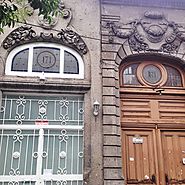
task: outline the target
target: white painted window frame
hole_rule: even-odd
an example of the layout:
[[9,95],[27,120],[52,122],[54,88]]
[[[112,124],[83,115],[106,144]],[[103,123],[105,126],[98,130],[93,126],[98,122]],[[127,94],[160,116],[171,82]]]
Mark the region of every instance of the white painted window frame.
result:
[[[60,49],[60,72],[58,73],[44,73],[45,78],[46,77],[59,78],[69,78],[84,79],[84,63],[81,56],[74,50],[65,46],[53,43],[43,42],[37,42],[39,43],[34,43],[26,44],[19,46],[13,49],[9,54],[6,61],[5,75],[22,76],[34,76],[41,77],[43,74],[40,72],[32,72],[33,56],[33,48],[36,47],[46,47]],[[27,72],[15,71],[11,71],[12,62],[15,55],[21,51],[26,49],[29,49],[28,60],[28,70]],[[63,72],[64,68],[64,51],[66,51],[70,53],[75,56],[78,62],[79,66],[79,74],[66,74]]]

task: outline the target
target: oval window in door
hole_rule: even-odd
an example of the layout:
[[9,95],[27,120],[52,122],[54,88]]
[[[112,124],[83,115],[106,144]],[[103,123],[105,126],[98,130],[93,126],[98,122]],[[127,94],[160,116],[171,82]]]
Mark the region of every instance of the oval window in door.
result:
[[165,84],[167,79],[167,73],[165,68],[162,64],[150,62],[144,62],[139,65],[137,71],[137,75],[139,80],[143,85],[150,86],[161,86]]

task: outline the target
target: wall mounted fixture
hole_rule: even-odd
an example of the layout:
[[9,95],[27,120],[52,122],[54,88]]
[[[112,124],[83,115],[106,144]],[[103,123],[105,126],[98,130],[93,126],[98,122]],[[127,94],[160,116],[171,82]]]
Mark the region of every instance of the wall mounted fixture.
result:
[[162,95],[162,92],[164,92],[164,89],[155,89],[155,92],[159,94],[160,95]]
[[100,103],[96,100],[93,104],[93,112],[94,116],[98,116],[100,108]]

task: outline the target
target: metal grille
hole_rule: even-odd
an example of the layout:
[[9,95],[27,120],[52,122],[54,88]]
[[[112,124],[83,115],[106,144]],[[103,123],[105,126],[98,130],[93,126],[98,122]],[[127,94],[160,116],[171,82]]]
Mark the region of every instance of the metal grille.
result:
[[17,96],[6,95],[3,99],[0,117],[0,159],[1,163],[0,168],[0,185],[21,185],[27,184],[32,185],[36,184],[57,185],[81,185],[83,178],[83,124],[84,104],[82,96],[60,97],[45,97]]

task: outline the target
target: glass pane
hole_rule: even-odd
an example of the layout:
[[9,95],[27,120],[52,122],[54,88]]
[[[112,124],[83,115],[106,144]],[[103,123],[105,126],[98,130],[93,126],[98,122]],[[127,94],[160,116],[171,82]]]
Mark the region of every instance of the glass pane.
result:
[[78,74],[79,72],[79,68],[78,61],[75,56],[70,53],[66,51],[64,53],[64,73],[67,74]]
[[123,72],[123,84],[126,85],[140,85],[139,81],[138,80],[136,75],[136,71],[138,66],[138,64],[132,64],[126,68]]
[[0,130],[0,159],[1,163],[0,168],[0,176],[3,175],[8,175],[12,176],[19,175],[36,175],[37,158],[38,146],[38,131],[32,130],[22,130],[19,129],[15,130]]
[[81,130],[69,130],[63,129],[61,130],[60,128],[56,130],[46,130],[45,128],[44,137],[44,148],[43,159],[42,174],[53,174],[57,175],[58,174],[62,175],[67,174],[73,174],[71,175],[77,174],[81,174],[83,173],[82,168],[83,170],[83,131]]
[[0,124],[14,124],[21,125],[19,124],[27,125],[44,124],[41,120],[46,120],[45,124],[56,125],[83,125],[84,117],[84,105],[83,96],[79,95],[80,96],[49,96],[51,97],[43,96],[23,96],[19,95],[19,96],[8,95],[3,98],[2,106],[0,113]]
[[55,73],[59,73],[60,71],[60,49],[55,48],[43,47],[34,47],[33,54],[33,62],[32,71],[35,72]]
[[29,49],[26,49],[21,51],[15,55],[12,61],[11,71],[20,71],[27,72],[28,70],[28,57]]
[[154,84],[160,81],[162,76],[161,73],[160,69],[156,66],[154,65],[148,65],[144,67],[143,72],[143,76],[145,80],[149,83]]
[[[70,184],[82,185],[83,175],[83,126],[84,120],[83,116],[84,112],[83,95],[67,96],[26,96],[21,95],[17,96],[13,95],[5,95],[3,98],[1,113],[1,121],[0,128],[1,128],[2,124],[6,124],[6,128],[0,130],[0,159],[1,163],[0,168],[0,184],[2,181],[1,176],[17,176],[16,180],[17,184],[11,181],[8,184],[21,185],[24,178],[21,177],[24,175],[26,180],[23,183],[33,185],[29,182],[40,180],[46,184],[50,185],[50,178],[53,185],[56,184],[72,185]],[[10,124],[19,125],[18,129]],[[60,180],[60,177],[65,177]],[[12,179],[9,178],[8,181]]]
[[182,86],[182,82],[181,75],[179,71],[172,67],[168,66],[165,65],[165,67],[167,71],[168,76],[167,81],[165,85],[166,86],[176,87],[180,87]]

